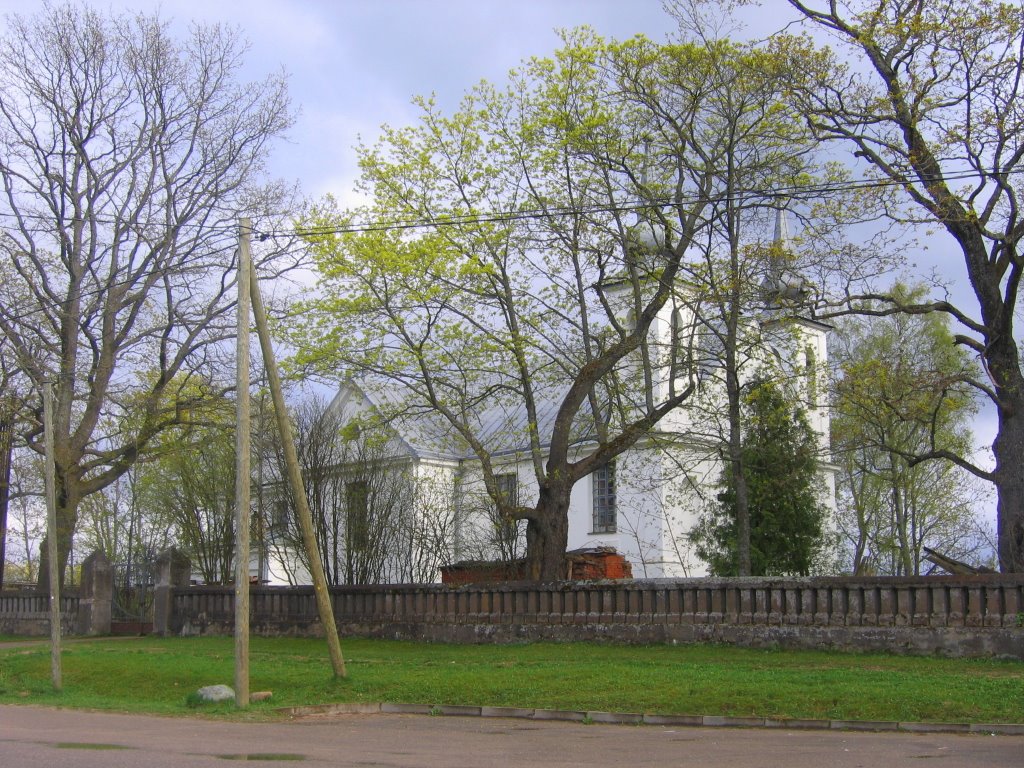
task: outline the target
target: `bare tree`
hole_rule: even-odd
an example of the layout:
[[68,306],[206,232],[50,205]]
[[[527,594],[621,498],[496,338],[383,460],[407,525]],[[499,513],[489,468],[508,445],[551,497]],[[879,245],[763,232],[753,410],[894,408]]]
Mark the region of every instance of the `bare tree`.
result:
[[46,520],[45,504],[43,500],[43,474],[41,457],[23,450],[16,450],[12,457],[12,474],[8,513],[7,544],[5,558],[9,567],[6,571],[8,580],[33,581],[38,573],[38,555],[41,539],[45,532]]
[[400,583],[426,583],[436,581],[441,568],[451,564],[456,559],[459,519],[451,483],[436,475],[421,474],[413,477],[413,505],[404,509],[397,551],[401,553],[396,562],[396,567],[389,581]]
[[[343,445],[340,420],[336,414],[327,410],[325,402],[317,396],[301,401],[292,411],[297,451],[319,551],[327,582],[331,584],[345,583],[343,573],[345,569],[343,544],[346,532],[344,485],[337,476],[338,467],[342,463]],[[291,551],[305,561],[307,554],[301,544],[302,540],[290,494],[285,496],[289,511],[286,519],[288,525],[284,532],[287,536]],[[284,477],[284,461],[279,442],[274,441],[277,448],[276,477]]]
[[[24,378],[18,369],[10,343],[0,334],[0,590],[3,586],[8,524],[8,514],[12,492],[12,471],[14,463],[16,424],[23,406],[19,393],[20,385],[24,385]],[[6,271],[0,266],[0,280],[3,280]]]
[[460,490],[461,496],[460,503],[464,522],[460,529],[461,547],[466,559],[510,563],[523,558],[525,554],[525,526],[523,521],[512,516],[510,511],[520,505],[520,496],[523,492],[519,487],[519,480],[515,465],[511,467],[499,469],[494,476],[501,502],[497,504],[490,496],[482,483],[476,483],[474,487],[463,486]]
[[[176,41],[158,15],[105,16],[83,4],[45,5],[37,17],[11,16],[0,49],[0,213],[6,221],[0,244],[7,267],[0,290],[0,329],[12,345],[17,362],[38,388],[45,380],[54,383],[59,557],[65,562],[82,500],[121,477],[160,431],[179,422],[189,406],[190,381],[201,371],[207,380],[222,354],[219,344],[232,335],[235,221],[242,211],[257,221],[283,206],[284,189],[258,186],[268,145],[292,122],[286,86],[281,75],[250,83],[239,80],[245,46],[235,29],[195,25],[186,38]],[[41,451],[41,412],[37,405],[34,422],[23,435],[33,449]]]
[[13,449],[13,437],[14,415],[2,383],[0,383],[0,590],[3,587],[9,501],[10,497],[10,484]]
[[1024,267],[1020,244],[1024,230],[1020,182],[1024,152],[1020,140],[1024,127],[1024,20],[1019,3],[990,0],[853,0],[844,3],[788,1],[799,13],[838,43],[838,50],[814,50],[805,38],[778,37],[778,44],[789,52],[805,119],[822,139],[843,143],[867,165],[879,181],[901,195],[889,213],[896,219],[934,225],[960,253],[977,307],[967,307],[948,298],[907,303],[887,294],[848,297],[847,307],[858,308],[858,297],[886,304],[875,312],[944,312],[958,325],[954,339],[982,361],[983,375],[973,378],[972,385],[995,406],[999,429],[992,447],[996,465],[991,471],[931,439],[922,450],[905,454],[910,463],[943,458],[994,484],[998,495],[998,555],[1003,572],[1024,572],[1024,374],[1014,325]]

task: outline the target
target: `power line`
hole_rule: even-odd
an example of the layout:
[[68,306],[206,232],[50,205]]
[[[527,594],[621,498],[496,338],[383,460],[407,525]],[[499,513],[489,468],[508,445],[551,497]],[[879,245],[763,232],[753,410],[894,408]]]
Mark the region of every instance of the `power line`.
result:
[[[57,224],[64,226],[75,221],[84,220],[107,226],[123,226],[129,223],[132,217],[93,213],[80,217],[47,213],[6,210],[0,210],[0,218],[19,223],[29,221],[52,225]],[[179,230],[207,233],[235,234],[237,228],[237,213],[231,213],[229,222],[213,224],[195,221],[176,222],[172,227]],[[124,230],[139,232],[151,227],[154,231],[170,228],[165,223],[145,224],[137,223]],[[41,231],[54,232],[48,227],[40,227]],[[153,218],[161,218],[164,212],[158,212]]]
[[[286,231],[272,230],[259,232],[261,239],[286,236],[312,237],[325,235],[396,231],[559,218],[585,215],[635,212],[645,210],[674,208],[700,203],[702,198],[695,195],[679,200],[660,198],[652,200],[632,200],[577,206],[559,206],[510,211],[495,211],[482,213],[451,214],[432,218],[410,216],[404,219],[401,214],[382,212],[379,219],[361,223],[290,229]],[[840,192],[903,187],[921,183],[915,180],[860,179],[850,181],[846,180],[817,185],[782,187],[769,190],[743,190],[731,196],[734,201],[778,201],[821,197]],[[992,177],[1024,174],[1024,167],[997,173],[986,174],[978,171],[964,171],[943,175],[943,181],[957,181],[971,179],[987,180]]]
[[[218,253],[234,252],[236,248],[237,223],[229,229],[227,227],[210,229],[213,235],[230,235],[231,239],[227,240],[222,243],[212,240],[199,252],[183,258],[172,266],[155,268],[123,279],[103,282],[95,288],[83,289],[77,295],[84,300],[98,298],[115,291],[142,283],[156,271],[164,274],[182,276],[193,270],[216,265],[226,269],[230,268],[230,263],[224,264],[217,261],[216,257]],[[31,297],[28,302],[36,304],[33,308],[17,313],[10,311],[5,313],[4,317],[14,322],[22,321],[34,316],[50,317],[49,311],[56,310],[59,306],[59,302],[48,303],[43,307]]]
[[[410,230],[562,218],[601,214],[624,213],[679,207],[700,202],[701,198],[693,196],[678,201],[665,198],[650,200],[630,200],[578,206],[559,206],[510,211],[498,211],[476,214],[454,214],[442,217],[381,219],[364,223],[279,230],[254,231],[262,242],[271,239]],[[885,179],[860,179],[851,181],[844,180],[825,184],[802,186],[781,187],[770,190],[743,190],[733,196],[733,200],[766,202],[821,197],[838,192],[901,187],[920,182]],[[235,235],[237,224],[206,225],[196,222],[186,222],[176,225],[178,229],[202,231],[211,235]],[[1024,174],[1024,167],[987,175],[978,171],[964,171],[943,175],[944,182],[974,179],[986,180],[991,176]],[[135,277],[102,285],[95,289],[83,291],[78,295],[85,299],[99,297],[110,291],[136,284],[140,278]],[[47,308],[38,306],[19,314],[6,314],[9,321],[18,322],[34,315],[47,315]],[[44,214],[23,214],[0,210],[0,218],[52,220]],[[99,223],[113,226],[123,221],[114,217],[96,216],[91,218]],[[196,264],[218,250],[225,251],[234,243],[229,244],[194,257]],[[174,272],[190,269],[193,261],[187,259],[174,267]]]
[[[127,288],[142,283],[156,271],[171,275],[183,275],[189,271],[201,267],[203,263],[209,263],[210,253],[205,252],[184,259],[176,264],[171,268],[165,268],[147,271],[137,276],[103,283],[99,287],[82,290],[77,294],[83,300],[98,298],[123,288]],[[59,302],[47,303],[43,304],[30,297],[27,302],[37,305],[30,309],[17,313],[10,311],[3,313],[3,317],[13,322],[19,322],[34,316],[40,316],[51,317],[50,311],[56,311],[59,316]],[[230,246],[223,246],[220,250],[225,250]]]

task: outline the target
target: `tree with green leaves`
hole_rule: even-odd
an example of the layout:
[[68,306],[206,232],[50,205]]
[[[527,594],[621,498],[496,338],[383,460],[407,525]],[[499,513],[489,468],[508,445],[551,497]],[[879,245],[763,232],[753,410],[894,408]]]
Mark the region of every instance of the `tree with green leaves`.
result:
[[698,394],[688,405],[693,442],[706,444],[725,461],[736,503],[738,574],[747,576],[751,571],[749,495],[743,465],[741,408],[747,385],[757,375],[767,375],[765,363],[769,348],[791,347],[793,340],[780,323],[766,324],[765,319],[782,319],[808,298],[809,285],[795,274],[800,259],[786,233],[785,203],[750,191],[789,186],[794,194],[808,185],[812,173],[819,170],[812,136],[784,98],[785,60],[755,47],[742,51],[709,35],[709,29],[716,29],[701,2],[665,4],[681,28],[704,42],[709,69],[715,73],[706,90],[710,116],[697,135],[700,146],[712,148],[707,160],[715,175],[716,186],[723,193],[709,204],[710,223],[690,250],[692,290],[682,296],[673,313],[671,355],[685,366],[695,364],[701,372]]
[[[221,357],[221,345],[234,334],[236,220],[244,213],[260,222],[288,207],[289,190],[263,181],[264,160],[270,144],[293,120],[285,82],[280,75],[249,83],[241,77],[245,44],[234,29],[196,24],[181,40],[172,36],[168,22],[153,14],[104,14],[83,3],[45,4],[35,16],[8,15],[0,47],[0,212],[5,222],[0,238],[0,329],[10,357],[31,383],[34,413],[20,437],[35,451],[43,452],[41,387],[53,385],[58,554],[65,563],[83,499],[119,479],[163,430],[178,424],[192,403],[178,397],[191,377],[210,378]],[[221,390],[234,385],[225,375]]]
[[[839,471],[839,528],[851,555],[853,572],[871,571],[901,575],[919,575],[926,546],[962,560],[976,559],[979,553],[971,551],[975,539],[974,500],[978,495],[968,473],[950,461],[912,462],[907,458],[935,450],[970,456],[974,449],[970,425],[977,408],[970,382],[979,374],[966,352],[955,344],[948,319],[941,314],[897,315],[847,317],[839,324],[833,358],[837,375],[834,397],[833,444]],[[921,301],[925,289],[896,285],[887,293],[903,304]]]
[[990,470],[940,442],[937,433],[906,458],[911,464],[946,459],[995,486],[997,493],[998,556],[1003,572],[1024,572],[1024,377],[1015,326],[1024,260],[1020,245],[1024,229],[1020,179],[1024,161],[1020,140],[1024,128],[1024,20],[1019,3],[994,0],[853,0],[844,3],[789,0],[791,6],[838,45],[836,49],[817,48],[805,37],[775,36],[774,45],[790,58],[799,105],[809,125],[822,140],[846,145],[888,192],[889,213],[895,220],[931,225],[962,257],[964,283],[969,284],[976,304],[972,307],[945,297],[908,302],[882,292],[845,296],[839,309],[864,310],[863,301],[872,301],[875,313],[944,313],[955,323],[954,340],[983,363],[969,383],[994,406],[999,428],[992,447],[996,465]]
[[[754,382],[744,400],[744,423],[741,465],[748,494],[750,569],[746,576],[809,575],[820,557],[830,546],[826,520],[828,511],[821,497],[818,436],[810,426],[802,409],[786,396],[780,386],[769,380]],[[721,576],[742,575],[739,554],[739,531],[734,474],[727,469],[722,473],[721,492],[691,535],[697,554],[708,563],[710,573]]]
[[[468,93],[460,109],[447,117],[430,100],[422,100],[418,125],[386,130],[378,145],[361,149],[361,190],[373,203],[344,214],[326,205],[302,223],[322,271],[322,297],[305,305],[292,331],[300,363],[320,372],[344,372],[392,394],[395,414],[440,416],[448,440],[477,456],[486,489],[500,519],[526,521],[527,566],[533,579],[559,577],[567,540],[569,496],[574,485],[626,452],[694,394],[701,372],[698,355],[676,354],[683,346],[651,331],[675,305],[685,310],[692,334],[707,317],[706,271],[692,249],[741,237],[721,227],[747,209],[768,205],[775,187],[791,188],[808,180],[799,153],[798,126],[772,82],[780,74],[768,54],[724,41],[699,39],[661,45],[640,37],[622,42],[606,41],[585,30],[568,33],[553,59],[533,59],[512,73],[506,90],[483,83]],[[498,487],[496,459],[512,442],[531,469],[537,495],[519,494],[514,504]],[[728,172],[742,163],[743,175]]]
[[194,393],[194,399],[204,405],[190,410],[186,421],[171,429],[166,429],[150,445],[150,450],[137,469],[138,478],[133,491],[142,516],[154,522],[160,521],[191,560],[193,568],[207,584],[228,584],[234,581],[235,528],[234,523],[235,497],[235,471],[234,402],[224,397],[217,398],[208,393]]
[[162,507],[144,505],[144,494],[140,493],[140,478],[144,473],[141,461],[118,480],[97,493],[83,499],[75,546],[78,551],[87,553],[97,550],[103,551],[112,564],[124,566],[124,578],[129,581],[137,577],[136,568],[145,568],[155,560],[156,555],[170,545],[173,529]]

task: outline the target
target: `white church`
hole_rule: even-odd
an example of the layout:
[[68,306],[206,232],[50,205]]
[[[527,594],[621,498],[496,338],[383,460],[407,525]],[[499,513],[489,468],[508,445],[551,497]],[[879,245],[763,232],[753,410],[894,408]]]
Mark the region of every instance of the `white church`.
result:
[[[706,504],[717,496],[723,465],[721,458],[724,387],[719,369],[711,363],[701,366],[696,394],[659,421],[655,432],[573,487],[569,512],[568,550],[611,547],[630,561],[635,578],[688,577],[707,575],[706,566],[693,552],[688,537]],[[410,533],[392,545],[405,563],[389,562],[387,552],[373,573],[363,579],[390,582],[439,580],[438,566],[466,560],[509,559],[523,554],[522,524],[501,524],[484,489],[479,458],[461,441],[454,439],[440,415],[403,409],[401,388],[387,383],[348,380],[338,391],[328,409],[345,425],[381,424],[385,437],[376,447],[373,459],[384,475],[401,473],[406,483],[401,521]],[[829,417],[824,389],[827,325],[776,311],[745,320],[748,354],[740,375],[745,380],[771,372],[784,377],[791,394],[798,399],[819,439],[821,459],[820,492],[823,503],[834,510],[835,472],[829,461]],[[487,444],[500,494],[529,506],[537,490],[522,410],[494,408],[483,415],[478,436]],[[351,470],[343,497],[349,522],[333,544],[340,552],[369,545],[368,520],[375,514],[372,488],[365,478],[365,467],[357,471],[338,467],[340,483]],[[667,302],[649,330],[653,349],[671,349],[685,330],[698,327],[682,300]],[[289,556],[281,554],[264,575],[271,583],[302,580]],[[546,399],[538,417],[538,434],[548,434],[560,397]],[[666,397],[675,372],[666,364],[652,383],[654,400]],[[776,294],[800,289],[800,280],[779,271],[768,289]],[[784,214],[778,213],[775,226],[775,245],[784,248],[789,244]],[[594,442],[584,439],[577,442],[578,456],[594,449]]]

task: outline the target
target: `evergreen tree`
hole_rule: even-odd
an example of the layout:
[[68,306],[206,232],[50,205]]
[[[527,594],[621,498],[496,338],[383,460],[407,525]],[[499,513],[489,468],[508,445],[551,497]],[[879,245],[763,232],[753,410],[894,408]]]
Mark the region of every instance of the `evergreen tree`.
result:
[[[807,575],[826,544],[824,525],[826,510],[816,493],[818,440],[801,409],[795,409],[778,385],[770,381],[760,381],[753,385],[744,399],[746,413],[742,452],[743,475],[749,491],[751,575]],[[727,466],[722,473],[721,492],[691,535],[697,555],[706,561],[712,574],[722,576],[738,575],[737,517],[733,474]]]

